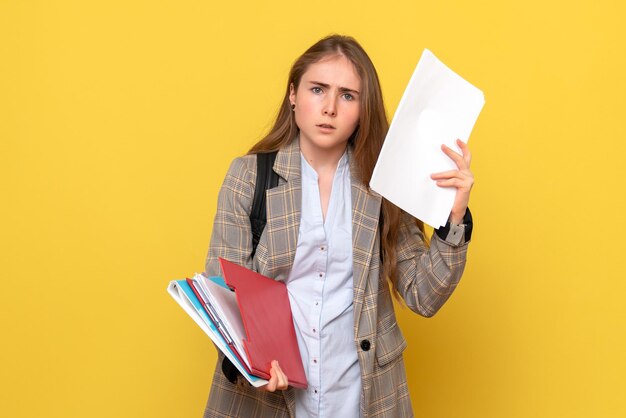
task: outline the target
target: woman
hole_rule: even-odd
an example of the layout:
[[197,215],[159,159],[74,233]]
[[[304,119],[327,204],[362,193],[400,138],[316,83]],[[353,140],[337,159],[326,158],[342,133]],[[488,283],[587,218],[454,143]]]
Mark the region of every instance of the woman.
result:
[[[269,384],[263,389],[255,389],[242,379],[232,384],[222,373],[220,355],[204,417],[412,417],[402,353],[406,343],[397,325],[391,297],[392,293],[414,311],[426,317],[434,315],[451,294],[461,277],[471,232],[471,216],[467,208],[473,178],[469,169],[470,155],[466,145],[457,140],[463,156],[444,146],[442,150],[457,163],[459,169],[431,175],[440,187],[456,187],[456,197],[447,226],[435,231],[430,243],[425,238],[423,224],[370,190],[368,185],[388,127],[377,73],[367,54],[355,40],[349,37],[334,35],[318,41],[294,63],[289,76],[286,93],[275,123],[269,134],[252,148],[248,155],[234,160],[221,188],[206,267],[208,275],[220,275],[219,256],[286,283],[289,293],[298,342],[309,386],[306,391],[287,387],[287,379],[277,363],[273,361]],[[253,257],[249,216],[256,183],[256,153],[278,151],[273,169],[279,176],[279,185],[267,192],[267,223]]]

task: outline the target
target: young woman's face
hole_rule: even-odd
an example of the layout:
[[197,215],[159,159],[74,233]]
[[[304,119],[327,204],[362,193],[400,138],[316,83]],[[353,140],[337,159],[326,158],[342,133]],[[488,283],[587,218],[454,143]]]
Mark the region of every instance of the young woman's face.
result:
[[301,147],[324,153],[333,151],[342,152],[345,148],[348,140],[357,127],[359,122],[361,81],[352,63],[342,55],[327,58],[310,65],[301,78],[297,91],[291,85],[290,102],[295,105],[295,120],[300,132]]

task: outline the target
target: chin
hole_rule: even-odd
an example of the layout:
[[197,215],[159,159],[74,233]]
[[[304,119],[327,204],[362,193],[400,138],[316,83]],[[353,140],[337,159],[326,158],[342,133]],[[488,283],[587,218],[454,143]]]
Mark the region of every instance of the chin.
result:
[[320,149],[333,150],[341,148],[342,149],[346,147],[348,142],[347,138],[346,140],[342,141],[316,141],[313,145]]

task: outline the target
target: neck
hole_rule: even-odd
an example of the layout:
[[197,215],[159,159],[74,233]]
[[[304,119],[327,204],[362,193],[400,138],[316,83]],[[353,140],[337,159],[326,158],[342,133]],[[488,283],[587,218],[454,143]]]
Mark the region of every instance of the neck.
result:
[[336,169],[339,161],[348,146],[343,144],[339,147],[331,149],[321,149],[307,146],[310,144],[305,144],[301,142],[300,145],[300,149],[302,154],[312,168],[320,175],[331,172],[332,174]]

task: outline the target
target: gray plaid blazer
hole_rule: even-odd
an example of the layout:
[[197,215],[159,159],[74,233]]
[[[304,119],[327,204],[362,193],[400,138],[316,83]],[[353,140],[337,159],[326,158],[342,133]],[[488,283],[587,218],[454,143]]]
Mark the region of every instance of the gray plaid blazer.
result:
[[[389,287],[384,279],[380,277],[379,224],[381,197],[357,181],[356,169],[350,157],[352,180],[353,264],[354,296],[354,343],[357,349],[361,373],[362,387],[360,410],[362,418],[396,418],[413,416],[402,355],[406,342],[397,324]],[[254,259],[251,258],[251,230],[249,218],[256,183],[256,157],[248,154],[234,160],[221,187],[206,266],[208,275],[220,275],[219,256],[281,281],[286,281],[295,256],[300,220],[301,194],[300,156],[299,141],[295,140],[279,151],[273,169],[280,177],[279,185],[267,192],[267,224],[260,239]],[[467,242],[452,244],[433,234],[430,247],[425,245],[423,236],[409,215],[403,215],[397,245],[398,271],[398,289],[410,309],[426,317],[434,315],[452,293],[461,277],[466,260]],[[230,383],[221,373],[221,354],[218,360],[204,417],[286,418],[295,416],[295,397],[293,388],[272,393],[255,389],[240,378],[237,384]]]

